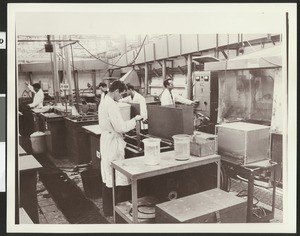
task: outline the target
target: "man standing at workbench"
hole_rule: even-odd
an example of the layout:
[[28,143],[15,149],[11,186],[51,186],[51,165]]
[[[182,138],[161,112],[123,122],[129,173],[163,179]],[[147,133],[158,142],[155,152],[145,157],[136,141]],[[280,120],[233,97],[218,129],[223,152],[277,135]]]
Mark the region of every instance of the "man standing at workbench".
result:
[[25,82],[25,83],[30,91],[34,94],[33,101],[32,103],[28,104],[25,106],[21,106],[19,107],[19,111],[22,116],[21,115],[22,123],[22,130],[20,127],[20,132],[25,136],[30,136],[31,133],[34,132],[34,120],[33,115],[31,109],[38,108],[43,108],[44,94],[39,83],[36,83],[31,86],[28,82]]
[[[134,86],[128,83],[127,85],[126,83],[127,89],[127,95],[126,97],[119,100],[119,102],[129,103],[135,103],[139,104],[140,108],[140,114],[142,117],[144,122],[145,121],[146,121],[148,117],[147,110],[146,101],[144,97],[136,91],[135,92]],[[144,123],[142,123],[142,129],[146,128],[145,126],[144,128]]]
[[200,102],[196,100],[194,101],[190,100],[178,95],[172,91],[174,87],[172,79],[166,79],[163,83],[163,84],[165,88],[160,98],[162,107],[163,106],[166,105],[172,105],[176,103],[174,102],[178,102],[183,104],[192,105],[199,103]]
[[[143,119],[139,114],[130,120],[124,122],[117,103],[122,96],[126,91],[126,87],[124,83],[120,81],[114,81],[110,87],[108,92],[103,101],[100,102],[98,113],[99,121],[99,125],[102,132],[100,140],[101,168],[101,173],[103,184],[102,192],[103,202],[103,210],[105,216],[110,216],[113,214],[112,195],[112,175],[111,162],[117,160],[121,160],[125,158],[125,149],[126,143],[123,139],[122,134],[134,129],[137,121]],[[129,179],[117,171],[116,174],[116,198],[117,202],[127,200],[130,196],[130,188],[126,187],[130,184]]]
[[44,95],[43,90],[42,92],[41,85],[38,83],[36,83],[31,86],[28,82],[25,82],[28,88],[34,95],[33,102],[27,105],[31,108],[39,108],[43,107]]

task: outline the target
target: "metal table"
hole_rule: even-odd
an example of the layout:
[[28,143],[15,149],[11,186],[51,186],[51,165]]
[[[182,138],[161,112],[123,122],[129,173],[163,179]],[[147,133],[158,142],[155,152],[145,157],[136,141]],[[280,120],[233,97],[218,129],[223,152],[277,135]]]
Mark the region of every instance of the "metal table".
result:
[[[247,212],[247,222],[264,222],[274,218],[275,203],[276,183],[274,180],[276,179],[276,169],[278,164],[276,162],[269,160],[265,160],[256,162],[246,165],[241,165],[237,164],[227,161],[222,160],[222,164],[224,164],[224,167],[228,169],[244,176],[248,179],[248,185]],[[266,171],[271,171],[272,175],[273,188],[272,197],[272,210],[264,217],[256,219],[252,216],[253,204],[254,182],[254,177]]]
[[[152,166],[144,164],[145,156],[138,157],[127,159],[115,161],[112,162],[113,193],[114,219],[116,223],[116,213],[129,223],[142,223],[138,219],[138,200],[137,191],[138,193],[137,184],[138,180],[151,177],[165,174],[177,171],[184,170],[216,162],[218,166],[217,171],[217,187],[220,188],[220,173],[221,157],[215,154],[210,156],[200,157],[191,156],[189,160],[183,161],[179,161],[175,160],[175,154],[173,150],[168,152],[160,153],[161,157],[161,161],[160,164]],[[115,176],[115,172],[116,170],[122,173],[126,176],[131,180],[132,204],[132,218],[128,211],[128,207],[123,208],[121,203],[117,205],[115,198],[116,193],[115,192],[116,187]]]
[[31,155],[22,156],[19,156],[18,161],[19,161],[20,183],[20,207],[23,207],[24,209],[28,214],[31,219],[34,223],[39,223],[38,209],[37,196],[36,188],[37,182],[37,170],[41,169],[42,165]]

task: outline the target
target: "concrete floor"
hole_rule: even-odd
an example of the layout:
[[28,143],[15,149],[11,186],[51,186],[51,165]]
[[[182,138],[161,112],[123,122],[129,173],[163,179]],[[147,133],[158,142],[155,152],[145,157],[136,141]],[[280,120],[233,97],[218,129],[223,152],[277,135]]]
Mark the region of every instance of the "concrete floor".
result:
[[[45,187],[42,182],[38,179],[37,189],[38,195],[39,219],[41,224],[70,224],[57,206]],[[255,187],[254,194],[259,200],[258,206],[262,206],[267,209],[271,210],[271,198],[272,194],[270,189],[259,187]],[[282,190],[279,188],[277,188],[276,195],[275,214],[274,219],[269,222],[271,223],[279,223],[283,222],[282,195]],[[240,191],[247,188],[247,183],[240,180],[231,179],[231,188],[230,193],[236,195]],[[84,192],[83,186],[80,174],[77,172],[72,172],[68,171],[67,173],[68,177],[74,181],[80,189]],[[57,160],[53,159],[57,167],[63,168],[67,167],[69,168],[75,165],[67,159]],[[97,199],[88,198],[99,208],[99,212],[103,215],[102,202],[102,198],[95,198]],[[113,217],[105,217],[109,223],[113,223]]]

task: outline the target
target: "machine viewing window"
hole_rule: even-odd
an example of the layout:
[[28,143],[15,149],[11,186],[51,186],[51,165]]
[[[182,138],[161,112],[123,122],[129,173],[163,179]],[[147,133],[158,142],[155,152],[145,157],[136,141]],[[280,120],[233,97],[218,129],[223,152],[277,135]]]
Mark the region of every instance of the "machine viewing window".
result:
[[251,120],[270,125],[272,118],[274,86],[275,70],[273,69],[258,69],[254,70],[243,70],[220,72],[219,75],[219,109],[218,118],[219,122],[227,122],[239,120]]

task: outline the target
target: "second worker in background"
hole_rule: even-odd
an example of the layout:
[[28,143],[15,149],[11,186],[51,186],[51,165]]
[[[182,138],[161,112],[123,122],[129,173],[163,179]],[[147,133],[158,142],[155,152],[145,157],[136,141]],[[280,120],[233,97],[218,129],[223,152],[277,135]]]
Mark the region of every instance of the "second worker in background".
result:
[[166,105],[172,105],[176,103],[174,102],[177,102],[188,105],[194,105],[200,102],[196,100],[194,101],[190,100],[178,95],[177,94],[173,92],[174,87],[172,79],[166,79],[163,83],[163,84],[165,88],[160,98],[162,107],[163,106]]

